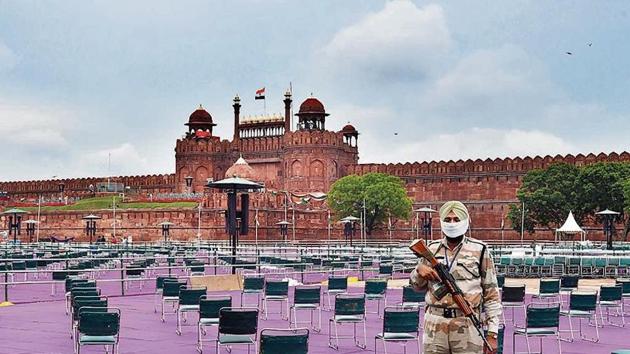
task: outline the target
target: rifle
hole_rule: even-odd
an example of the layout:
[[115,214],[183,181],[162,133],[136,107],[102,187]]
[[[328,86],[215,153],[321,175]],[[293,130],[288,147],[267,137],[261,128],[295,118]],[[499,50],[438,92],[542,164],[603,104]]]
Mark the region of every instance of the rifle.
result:
[[493,349],[488,342],[482,330],[482,324],[475,314],[471,306],[465,298],[463,293],[445,265],[437,260],[434,255],[426,246],[423,240],[418,239],[418,240],[413,241],[409,248],[417,257],[426,259],[437,273],[440,279],[440,283],[444,286],[447,292],[450,293],[457,306],[472,323],[481,337],[485,345],[489,350]]

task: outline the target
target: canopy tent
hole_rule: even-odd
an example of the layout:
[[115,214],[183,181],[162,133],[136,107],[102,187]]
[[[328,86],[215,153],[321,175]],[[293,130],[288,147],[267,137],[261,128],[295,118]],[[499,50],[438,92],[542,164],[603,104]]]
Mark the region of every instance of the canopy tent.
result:
[[580,234],[580,240],[585,242],[585,237],[586,233],[577,223],[571,211],[570,211],[568,216],[564,224],[560,228],[556,229],[555,238],[556,243],[562,234],[570,234],[568,235]]

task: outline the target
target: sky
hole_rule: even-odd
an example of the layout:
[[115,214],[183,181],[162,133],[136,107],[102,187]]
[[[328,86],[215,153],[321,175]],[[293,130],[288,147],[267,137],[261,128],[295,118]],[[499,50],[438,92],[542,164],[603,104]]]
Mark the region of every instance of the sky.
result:
[[403,162],[630,151],[630,40],[630,1],[410,1],[315,0],[309,1],[252,0],[210,1],[66,1],[0,0],[0,181],[96,176],[174,173],[174,145],[183,134],[189,114],[202,103],[217,124],[215,135],[232,139],[232,98],[237,94],[242,98],[241,116],[264,114],[263,102],[253,100],[256,89],[266,87],[266,113],[282,113],[284,92],[292,85],[295,111],[311,93],[323,102],[328,113],[326,128],[336,131],[349,122],[360,132],[358,143],[361,163]]

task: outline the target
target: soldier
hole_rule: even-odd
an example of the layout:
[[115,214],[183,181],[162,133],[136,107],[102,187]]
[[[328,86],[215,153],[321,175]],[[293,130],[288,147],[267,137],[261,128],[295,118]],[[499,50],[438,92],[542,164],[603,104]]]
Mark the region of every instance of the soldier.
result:
[[487,340],[494,350],[490,351],[484,348],[482,339],[472,324],[458,308],[449,294],[439,300],[437,295],[441,290],[438,275],[423,258],[411,273],[410,284],[418,291],[427,291],[426,301],[427,307],[425,313],[423,343],[425,354],[470,354],[495,353],[497,346],[497,336],[502,309],[493,260],[485,243],[465,235],[469,227],[469,214],[467,209],[460,201],[449,201],[440,208],[439,214],[443,239],[429,243],[428,248],[433,252],[437,259],[446,265],[472,307],[476,310],[479,319],[482,309],[487,322],[488,330]]

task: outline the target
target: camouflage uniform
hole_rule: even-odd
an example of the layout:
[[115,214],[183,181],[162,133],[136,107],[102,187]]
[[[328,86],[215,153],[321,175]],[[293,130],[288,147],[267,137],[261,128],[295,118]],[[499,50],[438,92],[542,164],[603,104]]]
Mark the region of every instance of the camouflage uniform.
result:
[[[462,242],[452,251],[448,249],[446,239],[430,242],[428,247],[435,255],[437,259],[451,267],[450,271],[468,301],[476,311],[479,319],[479,310],[482,306],[489,332],[497,333],[502,310],[499,292],[493,260],[485,244],[478,240],[464,236]],[[427,307],[424,319],[424,333],[423,337],[424,353],[432,354],[453,353],[464,354],[483,353],[483,341],[470,321],[458,310],[447,310],[454,314],[453,318],[444,317],[444,309],[458,309],[450,294],[446,295],[439,302],[433,294],[433,284],[420,277],[414,268],[410,278],[410,284],[418,291],[427,291],[426,300]],[[420,262],[428,265],[427,261],[421,258]]]

